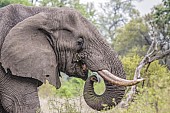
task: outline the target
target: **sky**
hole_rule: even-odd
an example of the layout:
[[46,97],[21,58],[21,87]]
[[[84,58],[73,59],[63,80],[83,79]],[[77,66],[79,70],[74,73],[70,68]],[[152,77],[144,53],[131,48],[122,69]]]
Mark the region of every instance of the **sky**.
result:
[[[154,5],[157,5],[161,3],[163,1],[161,0],[143,0],[140,2],[134,2],[132,3],[136,6],[136,10],[137,8],[142,16],[151,12],[151,8],[152,9]],[[80,0],[80,2],[84,3],[89,2],[93,2],[95,5],[97,7],[99,3],[102,3],[109,0]]]

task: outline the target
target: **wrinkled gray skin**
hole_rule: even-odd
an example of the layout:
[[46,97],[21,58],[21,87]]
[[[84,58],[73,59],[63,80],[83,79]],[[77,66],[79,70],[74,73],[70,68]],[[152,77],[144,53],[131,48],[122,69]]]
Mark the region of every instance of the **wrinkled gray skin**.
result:
[[[59,77],[61,72],[63,72],[70,76],[79,77],[86,81],[88,74],[87,76],[88,69],[96,72],[104,69],[109,71],[117,76],[121,78],[126,78],[121,62],[119,60],[117,55],[106,42],[94,26],[90,23],[76,11],[72,9],[66,8],[49,8],[31,7],[27,7],[20,5],[10,5],[0,9],[0,53],[1,55],[0,60],[1,64],[0,75],[0,98],[1,102],[0,107],[0,112],[7,113],[5,112],[14,113],[34,113],[40,107],[38,97],[37,91],[37,87],[47,80],[58,89],[61,85]],[[101,94],[102,99],[113,98],[115,98],[115,101],[111,106],[118,104],[121,100],[124,94],[125,88],[121,86],[111,85],[105,80],[106,85],[106,89],[111,88],[110,92],[106,91],[102,96]],[[88,79],[85,86],[89,87],[84,93],[85,99],[88,105],[94,109],[101,110],[102,108],[100,100],[99,101],[95,101],[96,94],[89,95],[93,90],[93,84]],[[94,105],[90,105],[91,101]],[[106,105],[107,103],[101,103]],[[100,107],[96,107],[97,104]]]
[[93,88],[95,82],[98,82],[98,78],[94,75],[91,76],[87,79],[85,84],[84,89],[83,95],[86,102],[90,107],[94,109],[99,111],[104,110],[108,110],[112,108],[118,104],[121,100],[124,95],[124,93],[122,93],[125,89],[121,87],[117,87],[110,84],[106,81],[104,81],[105,83],[105,87],[106,85],[104,93],[100,95],[96,94],[94,90],[94,86]]

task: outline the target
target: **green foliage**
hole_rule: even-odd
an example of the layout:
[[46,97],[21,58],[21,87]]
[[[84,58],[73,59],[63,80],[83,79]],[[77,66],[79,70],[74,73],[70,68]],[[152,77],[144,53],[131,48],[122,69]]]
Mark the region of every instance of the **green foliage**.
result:
[[125,57],[125,55],[122,59],[121,57],[122,64],[123,62],[124,69],[126,73],[127,77],[127,79],[133,79],[134,75],[135,69],[141,60],[141,58],[137,55],[133,55],[135,56],[130,57],[132,56],[128,57]]
[[[56,96],[68,98],[76,97],[82,95],[83,90],[84,86],[84,81],[78,78],[72,78],[67,81],[64,81],[62,84],[61,88],[60,89],[56,89],[55,87],[51,85],[47,82],[47,83],[42,85],[39,92],[39,96],[44,97],[42,98],[48,97],[52,97]],[[95,83],[94,86],[95,92],[98,94],[102,94],[104,92],[105,86],[103,81],[100,82],[102,83]]]
[[68,4],[65,5],[68,6],[77,10],[85,17],[88,19],[90,19],[94,16],[95,12],[95,11],[94,7],[89,10],[88,10],[90,6],[89,5],[91,4],[84,4],[80,3],[80,0],[68,0]]
[[29,5],[27,6],[32,5],[28,0],[0,0],[0,7],[3,7],[10,4],[18,4]]
[[122,27],[126,23],[132,18],[138,17],[139,16],[139,12],[135,9],[132,3],[133,0],[127,0],[129,1],[121,0],[109,0],[104,3],[100,4],[100,9],[97,16],[97,20],[99,24],[100,29],[102,33],[105,37],[111,41],[115,38],[116,30],[120,27]]
[[135,102],[131,103],[131,104],[127,111],[129,112],[127,113],[133,112],[138,113],[142,113],[140,112],[145,113],[169,113],[170,110],[169,107],[170,102],[169,104],[170,99],[169,101],[167,94],[168,94],[170,93],[166,91],[169,89],[164,90],[160,90],[160,89],[155,90],[152,88],[145,88],[142,90],[146,90],[140,94],[135,98]]
[[41,6],[45,6],[56,7],[54,6],[63,7],[65,6],[76,9],[77,10],[85,17],[93,22],[95,22],[94,18],[93,18],[95,14],[95,10],[93,4],[91,3],[86,4],[80,3],[80,0],[63,0],[65,1],[61,0],[43,0],[39,1],[39,2]]
[[[143,56],[146,51],[149,44],[149,42],[148,44],[149,39],[143,35],[149,34],[148,33],[148,28],[141,18],[137,19],[134,19],[132,20],[123,27],[117,30],[116,33],[115,39],[114,39],[112,44],[114,48],[119,54],[120,55],[125,55],[130,53],[132,56],[136,54],[141,55],[139,56]],[[131,53],[133,52],[134,54]]]
[[80,94],[82,94],[83,89],[84,85],[84,81],[78,78],[73,78],[69,79],[66,83],[66,81],[61,83],[63,84],[62,85],[60,89],[57,89],[53,86],[48,83],[48,81],[40,87],[39,94],[40,97],[44,98],[47,97],[45,98],[50,97],[54,97],[56,96],[69,98],[73,97],[80,96]]
[[[165,67],[160,65],[158,61],[154,61],[156,62],[151,63],[147,72],[145,72],[145,68],[141,71],[142,77],[146,78],[143,89],[139,84],[138,91],[138,93],[135,98],[135,101],[131,103],[130,104],[129,108],[124,112],[122,113],[133,113],[131,112],[140,113],[169,113],[170,109],[170,100],[169,96],[170,90],[170,71]],[[124,65],[128,78],[131,78],[131,80],[134,74],[135,70],[135,69],[140,61],[141,61],[141,58],[138,56],[134,56],[132,57],[126,57],[122,58],[122,61]]]
[[61,7],[64,6],[65,2],[66,1],[58,0],[41,0],[39,2],[41,7],[42,6],[51,6],[52,7],[57,6]]
[[169,27],[170,17],[170,12],[169,14],[170,10],[170,1],[168,0],[163,0],[163,4],[161,5],[159,5],[154,8],[153,17],[154,21],[153,19],[153,22],[158,25],[156,26],[160,29],[162,29],[167,30],[163,32],[167,32],[165,33],[170,36],[170,30],[169,32],[170,26]]
[[103,80],[102,78],[100,83],[94,83],[94,90],[96,94],[100,95],[104,93],[105,89],[105,85]]
[[71,78],[68,82],[64,82],[61,87],[61,88],[57,90],[56,95],[62,97],[67,97],[67,98],[80,96],[80,94],[82,94],[83,89],[84,85],[84,81],[78,78]]
[[169,26],[170,20],[170,1],[168,0],[162,0],[162,4],[160,4],[154,7],[152,13],[148,14],[145,18],[147,22],[148,21],[149,24],[155,29],[152,29],[158,33],[156,34],[160,34],[164,37],[158,37],[159,40],[163,41],[168,42],[168,41],[170,38],[170,24]]

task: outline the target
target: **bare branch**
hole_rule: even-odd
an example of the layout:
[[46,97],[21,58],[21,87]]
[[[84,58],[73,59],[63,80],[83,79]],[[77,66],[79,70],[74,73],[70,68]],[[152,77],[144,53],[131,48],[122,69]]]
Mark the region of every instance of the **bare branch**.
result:
[[[147,69],[146,69],[147,71],[150,65],[153,61],[161,59],[166,56],[169,55],[170,55],[170,49],[165,51],[158,50],[158,46],[157,42],[158,43],[155,37],[154,36],[152,43],[149,48],[146,55],[145,56],[139,64],[135,71],[134,77],[134,81],[135,80],[139,78],[141,78],[141,77],[140,73],[142,68],[146,65],[148,64]],[[119,107],[123,108],[126,107],[126,108],[128,107],[130,102],[132,102],[137,91],[137,85],[133,85],[135,86],[132,86],[130,91],[128,92],[126,100],[122,101],[119,105]]]

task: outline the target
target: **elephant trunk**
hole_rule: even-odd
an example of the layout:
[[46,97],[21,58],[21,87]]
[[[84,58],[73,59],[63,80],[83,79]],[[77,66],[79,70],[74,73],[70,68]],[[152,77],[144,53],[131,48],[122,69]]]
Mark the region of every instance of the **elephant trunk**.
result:
[[[124,94],[125,93],[114,93],[116,89],[114,88],[118,88],[120,87],[113,87],[115,86],[111,84],[106,81],[104,81],[105,83],[106,88],[105,89],[104,93],[101,95],[99,95],[95,93],[93,85],[95,84],[93,83],[98,81],[97,77],[93,75],[94,76],[89,77],[86,81],[84,88],[84,93],[83,91],[84,98],[87,104],[88,105],[92,108],[98,111],[111,109],[111,108],[119,103],[122,98]],[[122,90],[123,92],[125,88],[121,88],[122,89],[119,89],[119,91]]]
[[[89,77],[86,81],[84,88],[84,98],[87,104],[88,105],[92,108],[99,111],[103,110],[107,110],[120,103],[125,93],[126,87],[127,86],[131,86],[136,84],[145,79],[130,80],[126,80],[126,75],[121,62],[118,57],[118,56],[111,48],[106,45],[105,48],[101,48],[104,50],[102,50],[104,54],[103,55],[102,60],[98,60],[101,62],[97,63],[102,65],[95,65],[97,66],[95,67],[99,69],[94,69],[104,80],[105,84],[105,92],[101,95],[97,95],[94,90],[94,82],[97,82],[97,78],[94,76]],[[103,68],[99,66],[103,66],[105,68]],[[96,60],[95,58],[94,60]]]

